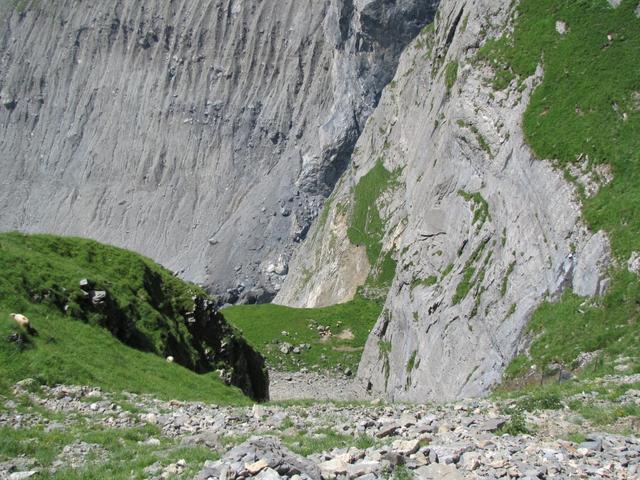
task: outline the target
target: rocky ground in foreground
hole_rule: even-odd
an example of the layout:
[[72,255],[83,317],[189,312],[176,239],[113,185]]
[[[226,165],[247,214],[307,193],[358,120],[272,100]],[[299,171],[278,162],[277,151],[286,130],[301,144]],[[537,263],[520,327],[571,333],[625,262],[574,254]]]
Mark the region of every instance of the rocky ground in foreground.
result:
[[[449,404],[407,405],[386,405],[377,400],[357,403],[317,403],[269,404],[246,407],[224,407],[193,402],[167,401],[131,394],[114,396],[94,388],[69,386],[37,387],[32,380],[16,384],[13,396],[0,398],[0,427],[6,440],[11,432],[34,432],[15,440],[19,443],[40,442],[43,435],[73,432],[72,441],[52,453],[48,461],[24,453],[9,458],[0,448],[0,479],[69,478],[69,472],[106,465],[118,455],[110,450],[126,440],[135,429],[142,432],[128,451],[144,450],[146,456],[133,462],[139,469],[132,468],[126,478],[146,478],[242,479],[256,476],[262,480],[354,478],[373,480],[378,478],[455,479],[512,479],[577,478],[640,479],[640,447],[638,416],[621,417],[607,426],[598,425],[567,406],[567,402],[581,402],[587,409],[636,408],[640,406],[640,375],[610,378],[596,389],[586,389],[552,409],[522,410],[523,400],[472,399]],[[83,428],[113,432],[118,441],[83,441]],[[622,392],[616,399],[600,393],[609,386]]]

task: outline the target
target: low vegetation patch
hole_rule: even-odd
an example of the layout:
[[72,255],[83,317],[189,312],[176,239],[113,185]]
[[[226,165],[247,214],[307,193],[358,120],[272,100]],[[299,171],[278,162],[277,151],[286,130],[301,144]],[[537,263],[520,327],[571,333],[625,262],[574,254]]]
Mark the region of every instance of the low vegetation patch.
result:
[[568,369],[574,368],[579,355],[584,352],[600,352],[598,361],[594,361],[588,368],[591,373],[602,375],[618,371],[629,373],[640,372],[640,331],[638,327],[638,317],[640,313],[635,302],[640,301],[640,286],[634,274],[621,270],[616,273],[608,293],[602,298],[588,300],[567,291],[558,302],[544,302],[534,314],[528,328],[531,335],[536,339],[531,346],[529,355],[516,358],[507,371],[508,377],[512,378],[527,374],[533,365],[539,369],[545,369],[550,364],[561,364]]
[[523,410],[517,407],[508,409],[504,412],[510,415],[509,420],[496,432],[498,435],[502,435],[506,434],[514,436],[532,433],[531,430],[528,428]]
[[370,171],[360,179],[353,192],[353,208],[347,233],[349,240],[353,245],[365,245],[371,269],[371,273],[367,282],[367,286],[370,290],[378,288],[386,291],[394,277],[396,265],[392,252],[382,253],[382,242],[385,232],[385,220],[380,216],[379,203],[383,193],[395,186],[400,172],[399,170],[392,172],[388,171],[380,158]]
[[[159,428],[151,425],[127,428],[108,428],[79,417],[75,422],[67,422],[66,428],[48,429],[43,425],[20,428],[0,427],[0,463],[22,457],[33,459],[38,465],[47,467],[36,477],[64,480],[78,480],[83,479],[100,480],[144,478],[143,470],[155,464],[167,465],[183,459],[186,466],[184,472],[185,478],[192,478],[205,461],[216,459],[219,455],[209,448],[194,446],[185,447],[180,445],[180,440],[163,437]],[[64,448],[81,443],[91,446],[91,451],[85,456],[74,458],[76,468],[70,467],[68,459],[60,461]],[[50,412],[38,411],[50,421],[61,421]],[[162,439],[156,444],[151,445],[143,443],[150,438]],[[27,406],[24,411],[33,412],[33,406]]]
[[426,278],[417,278],[413,280],[412,281],[410,286],[411,290],[412,290],[419,286],[432,286],[438,283],[438,278],[434,275],[432,275]]
[[490,220],[489,205],[480,192],[470,193],[459,189],[458,194],[467,201],[472,203],[473,215],[472,224],[475,225],[477,230],[480,230],[486,221]]
[[382,310],[379,303],[359,297],[349,302],[328,307],[307,309],[287,307],[273,304],[232,306],[223,310],[224,316],[236,327],[241,330],[248,341],[265,356],[269,365],[274,368],[286,370],[297,370],[304,367],[315,370],[339,369],[342,371],[347,368],[355,372],[368,336]]
[[476,272],[478,271],[476,264],[479,261],[488,241],[488,239],[478,245],[465,264],[462,278],[458,284],[452,299],[452,304],[455,305],[461,302],[478,282],[478,280],[482,281],[481,277],[485,276],[481,267],[477,276]]
[[449,62],[445,68],[445,83],[448,93],[452,89],[457,79],[458,71],[458,61]]

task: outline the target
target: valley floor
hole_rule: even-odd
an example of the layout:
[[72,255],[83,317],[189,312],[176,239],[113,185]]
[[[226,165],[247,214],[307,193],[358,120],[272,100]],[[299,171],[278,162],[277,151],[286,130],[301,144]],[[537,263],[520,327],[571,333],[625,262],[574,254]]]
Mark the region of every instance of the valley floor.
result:
[[270,397],[272,401],[306,400],[327,401],[365,401],[374,399],[366,390],[366,385],[359,379],[352,375],[348,376],[338,374],[330,371],[324,372],[305,371],[291,372],[283,372],[272,370],[269,372],[270,388]]
[[[631,375],[574,385],[575,394],[559,400],[552,395],[511,399],[472,399],[449,404],[387,405],[377,400],[362,402],[276,402],[248,407],[218,406],[197,402],[163,401],[148,395],[108,394],[96,388],[67,386],[42,387],[29,380],[18,383],[11,394],[0,398],[0,479],[50,478],[69,479],[156,478],[236,479],[256,476],[262,480],[319,478],[402,479],[592,478],[637,479],[640,474],[640,443],[637,411],[640,407],[640,375]],[[327,383],[326,389],[340,388]],[[296,379],[294,389],[302,388]]]

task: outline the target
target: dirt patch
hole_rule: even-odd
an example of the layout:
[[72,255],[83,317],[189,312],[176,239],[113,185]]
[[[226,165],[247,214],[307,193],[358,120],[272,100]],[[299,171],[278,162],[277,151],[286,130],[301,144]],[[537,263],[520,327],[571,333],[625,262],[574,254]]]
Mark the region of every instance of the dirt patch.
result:
[[354,340],[355,337],[353,333],[350,329],[344,329],[335,337],[341,340]]

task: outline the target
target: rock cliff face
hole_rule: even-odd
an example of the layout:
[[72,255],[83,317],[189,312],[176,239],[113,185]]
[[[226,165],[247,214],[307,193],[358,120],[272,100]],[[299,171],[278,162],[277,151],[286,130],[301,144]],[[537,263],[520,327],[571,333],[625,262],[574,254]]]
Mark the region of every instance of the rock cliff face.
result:
[[[496,0],[442,0],[432,25],[421,29],[432,17],[437,1],[401,0],[241,1],[123,0],[109,4],[59,0],[6,11],[0,38],[0,170],[0,229],[42,230],[86,235],[138,250],[217,292],[231,289],[226,299],[234,302],[244,288],[245,300],[265,301],[278,291],[277,303],[311,307],[346,301],[358,295],[383,297],[385,306],[365,349],[358,374],[372,389],[396,400],[447,399],[484,394],[498,382],[506,365],[528,342],[523,330],[539,303],[568,289],[585,296],[601,294],[607,287],[606,271],[611,255],[606,233],[589,231],[583,224],[576,188],[548,161],[535,158],[525,140],[521,123],[532,92],[544,74],[542,68],[523,82],[498,91],[490,85],[491,69],[476,56],[484,42],[510,30],[514,5]],[[572,174],[590,196],[609,175],[592,175],[576,169]]]
[[432,17],[437,1],[329,0],[312,1],[234,0],[121,0],[113,2],[59,0],[4,2],[0,32],[0,187],[0,230],[41,231],[88,236],[141,252],[216,292],[260,286],[248,296],[265,301],[278,289],[284,278],[292,246],[303,239],[325,198],[347,166],[351,151],[384,86],[394,74],[400,51]]
[[[374,203],[382,223],[380,259],[389,254],[398,262],[384,309],[368,341],[358,373],[372,389],[396,400],[447,399],[484,394],[500,380],[503,370],[525,342],[522,331],[535,308],[545,298],[569,288],[582,295],[597,295],[607,286],[604,273],[609,255],[608,239],[604,233],[591,234],[581,223],[576,191],[549,162],[534,158],[523,137],[521,120],[531,92],[542,74],[541,69],[520,88],[515,84],[503,91],[494,91],[487,80],[492,72],[474,57],[485,40],[509,29],[509,2],[452,0],[442,2],[433,27],[425,29],[403,53],[395,78],[385,90],[378,108],[371,116],[357,144],[350,169],[345,174],[292,265],[291,272],[276,301],[299,306],[315,306],[348,300],[381,263],[371,265],[361,246],[351,244],[347,223],[357,215],[358,187],[373,169],[384,168],[397,179],[381,187]],[[374,224],[373,210],[369,210],[365,221]]]

